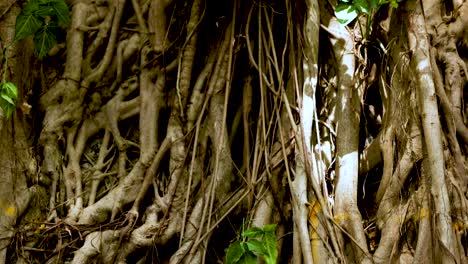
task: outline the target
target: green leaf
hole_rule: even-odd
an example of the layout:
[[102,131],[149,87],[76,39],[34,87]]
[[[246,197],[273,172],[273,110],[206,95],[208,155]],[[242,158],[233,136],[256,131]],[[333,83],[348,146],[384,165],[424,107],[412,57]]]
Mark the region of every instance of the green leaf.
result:
[[28,14],[21,12],[17,17],[16,21],[15,32],[15,40],[20,40],[28,36],[35,34],[42,25],[43,21],[41,20],[33,14],[32,13]]
[[242,235],[243,237],[248,238],[258,238],[263,236],[264,235],[264,231],[261,229],[257,227],[253,227],[246,230],[242,233]]
[[383,0],[370,0],[369,3],[370,8],[377,9],[381,4],[379,3]]
[[252,251],[258,254],[263,257],[266,257],[268,254],[263,242],[262,242],[258,240],[254,239],[246,242],[246,243],[248,247],[249,251]]
[[245,252],[245,250],[243,246],[240,241],[235,241],[237,242],[232,243],[229,247],[226,254],[226,262],[227,264],[234,263],[238,263],[238,262],[244,254]]
[[34,13],[38,10],[40,2],[41,1],[35,0],[30,0],[23,9],[22,12],[24,14],[29,15]]
[[270,225],[266,225],[263,227],[263,231],[266,233],[273,234],[275,234],[276,230],[276,224],[268,224]]
[[35,43],[37,56],[41,59],[46,56],[49,51],[57,42],[55,33],[57,29],[57,26],[53,24],[50,24],[43,27],[36,33],[34,37],[34,41]]
[[347,25],[355,19],[358,15],[357,11],[354,5],[350,3],[343,2],[339,2],[335,9],[335,15],[339,22],[344,25],[346,26]]
[[13,100],[9,97],[6,95],[2,93],[1,95],[0,93],[0,97],[4,100],[9,104],[14,106],[15,104]]
[[246,242],[249,250],[254,252],[258,254],[265,260],[267,264],[276,264],[277,256],[278,256],[277,247],[276,234],[275,232],[276,228],[276,224],[271,224],[263,227],[262,229],[258,228],[251,228],[244,232],[243,236],[247,237],[262,237],[261,240],[252,239]]
[[226,263],[229,264],[256,264],[257,262],[257,258],[253,253],[249,251],[248,246],[243,242],[236,241],[229,246],[226,256]]
[[335,12],[340,12],[346,10],[350,7],[354,8],[353,4],[349,2],[343,1],[339,1],[336,7],[335,8]]
[[240,264],[256,264],[258,263],[257,258],[252,252],[246,252],[239,260],[237,263]]
[[55,16],[55,11],[51,6],[47,5],[40,5],[36,11],[33,13],[36,15],[43,18]]
[[69,17],[70,12],[67,4],[62,0],[53,0],[49,1],[50,6],[53,10],[54,14],[53,14],[58,20],[59,24],[64,25],[68,25],[70,22],[70,15]]
[[17,88],[14,83],[8,82],[7,82],[1,85],[1,87],[2,93],[6,94],[9,97],[13,99],[15,99],[18,97],[18,93]]
[[53,6],[56,12],[59,23],[63,24],[64,25],[68,25],[70,22],[70,11],[66,3],[62,0],[61,1],[57,1],[57,3]]
[[67,4],[62,0],[49,0],[45,1],[41,1],[37,8],[34,12],[34,14],[43,18],[49,17],[53,18],[53,20],[58,22],[61,25],[68,25],[70,22],[69,9]]
[[277,243],[275,229],[276,231],[276,225],[272,224],[274,225],[268,225],[264,227],[265,233],[265,235],[263,241],[264,246],[267,252],[267,256],[265,257],[265,261],[269,264],[275,264],[278,254]]
[[396,9],[397,7],[398,9],[398,2],[396,1],[391,1],[390,4],[390,6]]
[[368,15],[372,12],[371,11],[368,1],[367,3],[368,0],[354,0],[354,2],[353,3],[356,9],[361,12]]
[[3,96],[0,96],[0,106],[3,110],[5,114],[6,118],[10,118],[13,112],[15,111],[16,107],[13,103],[13,105],[8,102],[4,100],[3,101]]

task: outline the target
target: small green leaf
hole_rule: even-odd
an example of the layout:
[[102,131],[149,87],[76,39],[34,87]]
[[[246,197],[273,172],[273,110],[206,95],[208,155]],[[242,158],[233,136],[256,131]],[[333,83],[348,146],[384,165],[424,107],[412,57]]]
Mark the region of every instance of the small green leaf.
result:
[[365,14],[369,15],[371,12],[370,6],[369,5],[368,0],[354,0],[353,4],[357,10]]
[[339,2],[335,9],[335,15],[336,17],[340,23],[346,26],[347,25],[355,19],[358,15],[357,11],[354,5],[350,3],[340,2]]
[[353,4],[349,2],[343,1],[339,1],[336,7],[335,8],[335,12],[340,12],[346,10],[350,7],[353,7],[354,8]]
[[249,251],[252,251],[258,254],[263,257],[265,257],[269,254],[268,253],[264,245],[261,241],[253,239],[246,242],[246,243],[248,247]]
[[370,0],[369,3],[370,8],[377,9],[381,4],[379,3],[383,0]]
[[268,225],[264,227],[265,233],[265,235],[263,239],[264,245],[265,248],[267,252],[267,256],[265,260],[268,264],[272,263],[272,264],[276,263],[276,261],[278,254],[277,243],[275,229],[276,231],[276,225]]
[[7,118],[10,118],[12,114],[15,110],[16,108],[14,104],[13,105],[8,102],[4,100],[3,101],[3,97],[0,97],[0,106],[3,110]]
[[253,227],[246,230],[242,233],[242,235],[243,237],[248,238],[258,238],[263,236],[264,235],[264,231],[261,229],[257,227]]
[[18,97],[18,93],[17,88],[14,83],[8,82],[7,82],[1,85],[1,87],[2,93],[6,94],[9,97],[13,99],[15,99]]
[[55,14],[53,15],[57,17],[59,24],[64,25],[68,25],[70,22],[70,18],[69,14],[70,12],[67,4],[62,0],[50,0],[49,3]]
[[0,93],[0,97],[4,100],[11,105],[15,106],[15,104],[13,100],[9,97],[6,95],[2,93],[1,95]]
[[68,25],[70,21],[68,5],[62,0],[49,0],[45,1],[42,1],[38,4],[36,9],[33,13],[38,16],[43,18],[50,17],[55,21],[62,25]]
[[271,224],[263,227],[264,228],[253,227],[246,230],[242,233],[242,237],[249,239],[245,242],[241,242],[237,241],[229,246],[226,256],[226,263],[230,264],[235,263],[243,263],[250,264],[257,263],[257,256],[261,257],[267,264],[276,264],[278,256],[276,234],[276,224]]
[[229,247],[226,254],[226,262],[227,264],[234,263],[238,263],[238,262],[244,254],[245,252],[244,248],[240,241],[235,241],[237,242],[232,243]]
[[41,1],[35,0],[30,0],[23,9],[22,12],[24,14],[29,15],[34,13],[38,10],[40,2]]
[[34,41],[35,43],[37,56],[41,59],[46,56],[49,51],[57,42],[55,33],[57,29],[57,26],[52,23],[43,27],[36,33],[34,37]]
[[20,40],[28,36],[35,34],[42,25],[44,23],[40,19],[33,14],[25,14],[22,12],[17,16],[15,30],[15,40]]
[[256,264],[257,262],[257,258],[253,253],[249,251],[248,246],[243,242],[235,241],[237,242],[235,242],[229,246],[226,256],[226,263],[229,264]]
[[265,225],[262,229],[256,228],[252,228],[246,231],[251,231],[251,235],[257,237],[262,237],[261,240],[252,239],[246,242],[249,250],[254,252],[258,254],[265,260],[267,264],[276,264],[277,256],[278,256],[277,247],[276,234],[275,232],[276,228],[276,224]]
[[55,15],[55,11],[51,6],[47,5],[40,5],[36,11],[33,13],[36,15],[43,18],[50,17],[54,16]]
[[270,225],[266,225],[263,227],[263,231],[266,233],[275,234],[276,230],[276,224],[268,224]]
[[237,263],[238,264],[256,264],[258,263],[257,258],[252,252],[246,252],[239,260]]

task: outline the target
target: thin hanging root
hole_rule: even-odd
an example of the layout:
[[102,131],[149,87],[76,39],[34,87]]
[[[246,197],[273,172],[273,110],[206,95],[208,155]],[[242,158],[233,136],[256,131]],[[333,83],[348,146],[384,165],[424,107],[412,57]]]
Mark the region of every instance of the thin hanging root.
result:
[[[207,199],[206,200],[204,211],[204,217],[202,217],[202,224],[206,218],[206,229],[200,227],[200,230],[205,230],[211,226],[211,222],[213,209],[216,204],[225,199],[231,184],[234,179],[232,174],[233,166],[231,161],[230,148],[228,144],[228,138],[225,119],[227,109],[224,94],[220,93],[213,96],[210,105],[209,121],[211,130],[210,137],[213,143],[213,149],[216,158],[213,172],[211,176],[211,181]],[[198,232],[198,237],[201,237],[202,232]],[[197,250],[202,250],[204,249],[197,248]],[[206,246],[203,252],[206,252]],[[223,112],[219,111],[221,108]]]
[[[208,136],[205,128],[203,128],[201,123],[204,109],[203,109],[201,114],[199,116],[195,129],[194,143],[190,165],[188,182],[186,191],[184,209],[184,213],[182,219],[182,227],[180,232],[180,236],[179,245],[181,247],[183,242],[186,235],[186,223],[187,217],[189,210],[189,205],[190,199],[192,192],[192,183],[195,187],[199,181],[200,175],[196,178],[196,182],[194,182],[194,174],[198,173],[201,174],[202,165],[199,164],[201,160],[203,160],[206,154],[206,147],[203,142],[208,140]],[[199,223],[200,219],[199,213],[195,213],[195,209],[192,209],[192,213],[190,217],[191,227],[195,223]],[[195,234],[195,230],[192,227],[189,232],[189,239]],[[173,259],[177,254],[170,258]],[[187,252],[183,253],[179,253],[185,255]],[[187,250],[192,246],[189,242],[190,246]],[[199,206],[203,205],[200,202]],[[199,210],[201,213],[201,206]],[[211,63],[212,68],[213,63]],[[200,137],[200,133],[202,134]],[[197,200],[197,204],[199,203]]]
[[250,28],[250,22],[252,14],[253,11],[255,6],[253,4],[249,12],[246,24],[246,30],[245,34],[247,42],[246,43],[250,61],[254,67],[259,73],[265,82],[266,82],[267,86],[271,87],[271,83],[268,80],[268,76],[267,78],[266,74],[261,71],[260,71],[258,63],[255,60],[253,56],[253,49],[251,43],[249,30]]
[[[248,75],[247,79],[245,81],[243,88],[243,102],[242,106],[243,130],[243,139],[244,143],[243,148],[243,164],[245,168],[245,180],[247,184],[249,190],[253,190],[252,179],[251,164],[250,166],[251,154],[250,131],[249,132],[250,122],[250,116],[252,108],[252,76]],[[252,191],[252,195],[248,197],[248,208],[251,208],[253,203],[254,198]]]
[[151,185],[159,167],[161,161],[164,156],[171,147],[172,143],[170,138],[166,137],[162,143],[159,149],[150,166],[146,171],[145,177],[140,190],[137,197],[134,202],[134,203],[127,216],[130,226],[133,226],[134,222],[138,219],[140,203],[142,202],[145,195]]
[[[193,208],[191,217],[189,221],[190,225],[188,225],[186,237],[186,241],[181,245],[175,254],[171,258],[170,263],[175,264],[179,263],[184,259],[187,261],[184,263],[190,263],[189,261],[195,257],[195,255],[198,251],[196,250],[199,246],[219,225],[247,196],[250,192],[249,190],[241,189],[232,195],[219,211],[218,215],[221,215],[214,224],[207,228],[207,232],[204,233],[200,238],[196,239],[196,233],[197,229],[201,225],[200,221],[202,212],[202,208],[204,201],[208,197],[201,197]],[[190,249],[190,255],[186,256],[188,255]]]
[[197,0],[192,2],[191,14],[190,19],[187,26],[187,30],[188,34],[185,42],[182,49],[183,53],[179,55],[179,63],[178,78],[176,82],[176,86],[179,103],[178,105],[180,109],[181,117],[184,118],[187,101],[189,94],[190,85],[192,77],[192,70],[196,53],[196,50],[198,38],[198,30],[197,28],[200,22],[201,24],[200,11],[201,0]]
[[[202,107],[205,101],[206,101],[205,96],[208,93],[203,93],[202,88],[203,90],[206,79],[208,78],[212,71],[216,58],[219,57],[214,51],[208,58],[205,66],[199,75],[194,85],[190,99],[190,103],[188,105],[187,116],[187,120],[186,131],[191,131],[193,128],[196,121],[200,119],[203,115]],[[214,72],[213,76],[218,76]],[[217,72],[216,68],[215,72]],[[211,78],[217,78],[213,77]]]
[[[233,168],[230,148],[228,142],[228,135],[226,126],[226,122],[228,107],[228,101],[230,92],[233,49],[233,45],[229,45],[229,53],[221,57],[227,57],[227,61],[224,68],[221,69],[220,72],[226,72],[226,77],[217,79],[217,84],[211,98],[208,120],[210,133],[209,134],[213,144],[213,150],[215,157],[214,167],[210,182],[205,204],[203,211],[201,223],[206,222],[207,229],[211,226],[211,221],[214,204],[225,199],[228,192],[231,187],[231,183],[234,179],[232,173]],[[235,21],[229,25],[225,33],[225,40],[230,40],[226,43],[233,43]],[[206,250],[201,249],[197,246],[192,248],[191,255],[196,256],[200,254],[197,252],[201,252],[204,260],[206,255]],[[201,236],[201,232],[206,229],[200,227],[197,236],[198,240]],[[206,238],[202,243],[208,243]]]

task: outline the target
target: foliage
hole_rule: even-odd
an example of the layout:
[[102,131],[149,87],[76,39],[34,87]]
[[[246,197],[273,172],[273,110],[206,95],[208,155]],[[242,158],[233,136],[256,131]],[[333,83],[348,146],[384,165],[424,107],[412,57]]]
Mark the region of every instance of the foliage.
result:
[[377,10],[382,6],[389,3],[391,7],[396,8],[398,7],[398,4],[403,0],[340,0],[337,5],[335,9],[335,15],[340,23],[346,25],[351,22],[361,14],[365,14],[368,18],[366,28],[367,28],[366,32],[369,32],[370,27],[372,23],[373,17]]
[[[16,19],[15,40],[18,41],[30,36],[33,36],[37,56],[41,59],[45,57],[52,47],[56,44],[58,39],[64,34],[61,29],[67,26],[70,22],[69,9],[64,0],[29,0]],[[14,83],[6,81],[7,63],[7,57],[4,48],[2,56],[5,59],[2,80],[0,83],[0,106],[5,113],[8,119],[16,108],[15,100],[18,96],[17,86]]]
[[0,84],[0,106],[3,110],[4,111],[7,118],[9,118],[12,114],[16,107],[14,100],[18,97],[18,93],[17,88],[14,83],[8,82],[3,82],[1,83]]
[[256,254],[263,258],[267,264],[275,264],[277,260],[277,254],[278,256],[277,248],[276,233],[275,235],[276,225],[272,224],[262,227],[264,228],[253,227],[243,232],[242,235],[243,239],[248,241],[237,241],[231,244],[227,250],[226,259],[226,264],[242,263],[249,264],[257,263],[257,259]]
[[23,9],[16,19],[16,30],[15,40],[20,40],[33,35],[37,56],[41,59],[45,57],[49,51],[56,43],[60,36],[65,33],[60,30],[70,24],[69,9],[64,0],[30,0]]
[[16,106],[14,101],[18,96],[18,92],[17,88],[15,84],[7,81],[8,62],[8,58],[6,55],[7,48],[5,46],[0,54],[1,61],[2,67],[2,71],[0,83],[0,106],[5,114],[6,117],[9,118],[15,110]]

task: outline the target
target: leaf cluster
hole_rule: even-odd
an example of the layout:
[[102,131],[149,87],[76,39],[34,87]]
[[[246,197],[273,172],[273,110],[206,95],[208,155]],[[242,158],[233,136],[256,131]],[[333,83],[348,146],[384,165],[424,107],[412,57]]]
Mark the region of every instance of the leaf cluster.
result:
[[396,8],[398,7],[398,4],[403,0],[340,0],[337,5],[335,9],[335,15],[340,23],[346,25],[353,21],[358,15],[363,14],[370,16],[377,10],[382,6],[389,3],[391,7]]
[[275,233],[276,227],[275,223],[270,225],[267,225],[262,228],[254,227],[244,231],[241,235],[245,241],[236,241],[229,246],[226,256],[226,264],[252,264],[257,263],[257,255],[263,258],[264,261],[268,264],[275,264],[278,256],[276,235]]
[[37,56],[41,59],[46,56],[49,51],[57,42],[61,35],[65,35],[62,29],[70,23],[69,9],[67,4],[62,0],[29,0],[16,19],[15,38],[17,41],[25,38],[29,36],[33,36]]
[[18,98],[18,92],[17,88],[14,83],[8,82],[4,82],[0,83],[0,106],[3,110],[5,112],[5,116],[8,118],[11,116],[14,111],[16,107],[14,100]]

